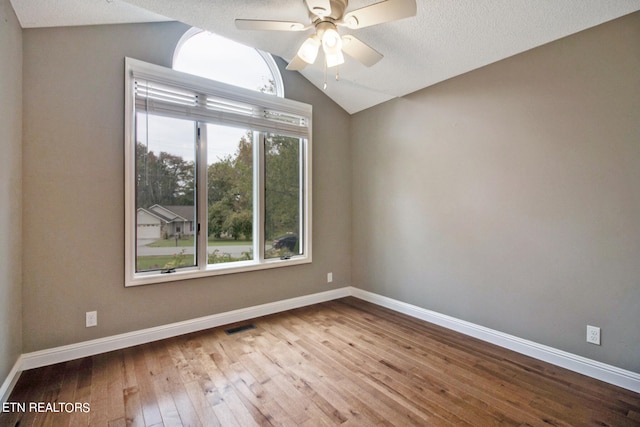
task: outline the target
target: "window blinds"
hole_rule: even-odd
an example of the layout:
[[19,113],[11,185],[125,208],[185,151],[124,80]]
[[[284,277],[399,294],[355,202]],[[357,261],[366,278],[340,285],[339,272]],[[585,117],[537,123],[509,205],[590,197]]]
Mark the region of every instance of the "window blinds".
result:
[[[260,131],[272,132],[296,137],[309,138],[310,131],[311,106],[271,95],[236,87],[190,75],[165,68],[128,59],[127,64],[134,61],[134,66],[130,67],[133,84],[133,93],[136,111],[143,111],[160,115],[234,126]],[[147,73],[139,63],[144,64],[144,68],[155,68]]]

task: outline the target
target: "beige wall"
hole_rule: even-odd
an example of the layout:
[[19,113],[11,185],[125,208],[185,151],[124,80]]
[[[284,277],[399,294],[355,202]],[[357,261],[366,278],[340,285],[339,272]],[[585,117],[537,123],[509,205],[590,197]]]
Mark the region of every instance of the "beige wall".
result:
[[[1,343],[9,342],[8,352],[0,353],[0,372],[9,368],[18,354],[159,325],[354,284],[375,292],[640,373],[640,285],[640,193],[640,72],[640,14],[635,14],[517,56],[350,117],[298,74],[284,72],[287,97],[314,104],[314,262],[310,265],[124,289],[123,284],[123,56],[169,66],[173,46],[187,27],[175,23],[24,30],[24,52],[20,52],[20,32],[7,0],[0,0],[9,21],[0,21],[0,54],[24,55],[23,70],[2,60],[0,74],[2,120],[2,184],[11,189],[0,209],[0,227],[12,237],[1,245],[2,272],[0,313],[16,328],[2,329]],[[20,250],[21,240],[6,223],[20,221],[20,108],[20,75],[24,81],[23,255],[23,346],[20,342]],[[584,343],[586,323],[603,327],[603,346],[597,347]],[[84,312],[98,309],[99,327],[85,329]],[[328,271],[334,272],[334,284],[325,284]],[[6,102],[5,93],[10,93],[16,102]]]
[[[640,373],[640,59],[640,13],[636,13],[359,113],[352,117],[353,199],[353,285],[514,335]],[[586,324],[602,327],[602,347],[585,343]]]
[[[37,29],[24,29],[24,316],[23,351],[28,352],[170,323],[240,308],[338,288],[350,284],[350,199],[349,172],[348,115],[296,73],[284,72],[285,96],[314,105],[313,180],[313,263],[301,266],[183,281],[175,283],[124,288],[123,124],[124,110],[124,56],[170,67],[174,45],[188,27],[176,23]],[[95,328],[84,328],[84,314],[90,310],[97,310],[99,323]],[[334,283],[326,284],[326,273],[334,273]]]
[[21,238],[22,216],[21,178],[22,162],[21,137],[22,125],[22,32],[9,0],[0,0],[0,238],[0,384],[5,379],[22,351],[22,301],[22,247]]

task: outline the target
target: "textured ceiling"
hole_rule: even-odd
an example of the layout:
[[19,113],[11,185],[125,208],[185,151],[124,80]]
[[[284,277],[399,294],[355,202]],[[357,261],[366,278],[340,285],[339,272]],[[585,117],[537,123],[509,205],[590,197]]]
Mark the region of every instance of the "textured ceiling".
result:
[[[417,17],[356,30],[340,29],[343,34],[351,33],[383,54],[385,58],[370,69],[347,57],[346,63],[340,67],[340,80],[330,71],[326,93],[349,113],[354,113],[390,99],[407,94],[483,66],[635,11],[640,10],[640,0],[417,0]],[[61,26],[154,21],[170,19],[200,27],[290,60],[309,33],[288,32],[239,31],[235,27],[234,18],[282,20],[308,22],[304,0],[20,0],[10,0],[23,27]],[[324,79],[322,60],[300,72],[317,87],[322,88]],[[377,2],[376,0],[350,0],[348,11]]]
[[120,23],[151,22],[158,21],[165,21],[170,19],[119,0],[10,0],[22,27],[27,28],[107,24]]

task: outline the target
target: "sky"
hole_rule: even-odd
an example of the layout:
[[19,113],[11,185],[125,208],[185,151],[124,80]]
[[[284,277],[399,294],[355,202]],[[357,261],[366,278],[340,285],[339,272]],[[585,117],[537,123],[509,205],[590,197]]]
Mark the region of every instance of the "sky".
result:
[[238,43],[217,35],[203,31],[193,36],[181,45],[179,52],[175,56],[173,68],[177,70],[186,72],[222,82],[251,89],[258,90],[269,82],[272,77],[271,72],[266,63],[255,49]]
[[[195,161],[195,141],[196,135],[193,122],[180,119],[149,115],[149,138],[147,142],[147,127],[145,123],[147,116],[139,112],[138,117],[139,122],[137,127],[138,133],[136,140],[148,144],[148,150],[156,153],[165,152],[182,157],[185,161]],[[220,125],[207,124],[207,136],[208,146],[207,155],[209,164],[235,153],[240,139],[247,133],[246,129]]]
[[[225,83],[250,89],[257,90],[266,85],[273,78],[270,70],[265,61],[255,49],[205,31],[196,34],[183,43],[174,58],[174,69]],[[176,155],[190,161],[194,161],[194,130],[191,122],[175,119],[149,116],[149,129],[156,129],[149,137],[149,150],[156,152],[164,151]],[[208,125],[208,163],[235,153],[241,137],[246,133],[246,129]],[[146,126],[138,131],[138,141],[146,141]]]

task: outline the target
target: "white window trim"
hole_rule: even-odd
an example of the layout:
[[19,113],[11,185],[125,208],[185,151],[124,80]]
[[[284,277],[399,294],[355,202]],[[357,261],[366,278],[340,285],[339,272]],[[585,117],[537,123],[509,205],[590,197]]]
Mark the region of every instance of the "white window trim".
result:
[[[125,287],[177,281],[188,279],[306,264],[312,262],[312,158],[312,109],[311,105],[218,82],[130,58],[125,58],[125,216]],[[302,169],[304,184],[302,190],[302,227],[300,231],[303,254],[294,256],[288,259],[264,259],[264,240],[263,231],[255,219],[259,217],[254,218],[254,260],[210,265],[206,263],[197,267],[180,269],[173,273],[163,274],[156,272],[135,273],[136,243],[135,143],[135,95],[133,87],[134,75],[139,78],[148,78],[154,81],[188,88],[211,95],[254,106],[264,113],[265,119],[259,118],[246,125],[257,130],[291,136],[305,138]],[[268,111],[276,111],[303,117],[305,126],[280,125],[268,120]],[[198,237],[199,251],[206,250],[207,237],[206,222],[205,206],[198,206],[198,216],[201,225]],[[256,173],[257,189],[256,193],[255,215],[260,215],[264,208],[264,183],[260,175]],[[226,116],[222,113],[219,117],[209,118],[202,120],[211,123],[228,123],[228,117],[235,121],[233,114]],[[198,197],[202,200],[202,192],[206,192],[206,186],[201,184],[198,188]],[[262,143],[253,145],[261,147]],[[261,127],[266,124],[267,128]]]

